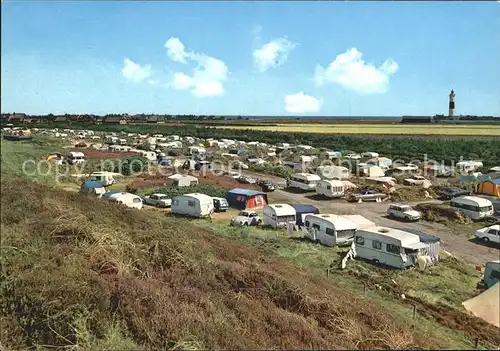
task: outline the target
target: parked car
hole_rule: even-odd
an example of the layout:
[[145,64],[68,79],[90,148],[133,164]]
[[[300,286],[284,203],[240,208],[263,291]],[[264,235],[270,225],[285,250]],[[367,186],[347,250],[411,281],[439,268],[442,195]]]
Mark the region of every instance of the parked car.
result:
[[249,167],[248,165],[240,161],[237,161],[233,163],[232,166],[233,169],[248,169]]
[[234,172],[226,172],[226,175],[234,179],[239,179],[242,175],[240,173]]
[[471,194],[471,191],[464,189],[456,187],[449,187],[451,188],[446,188],[439,192],[439,196],[444,199],[448,199],[450,200],[453,198],[462,196],[466,196]]
[[430,181],[425,178],[425,177],[418,175],[414,175],[409,178],[403,180],[403,183],[406,185],[431,185]]
[[413,209],[410,205],[400,204],[391,204],[387,210],[387,214],[392,218],[398,218],[403,219],[406,221],[416,221],[421,219],[422,217],[421,213]]
[[240,176],[240,177],[236,179],[241,183],[250,184],[255,184],[257,180],[251,177],[245,176]]
[[486,227],[479,229],[475,232],[475,237],[480,240],[484,241],[486,243],[492,242],[493,243],[500,244],[500,225],[495,225],[487,227]]
[[224,198],[214,197],[213,199],[214,207],[214,211],[217,212],[224,212],[228,210],[229,206],[227,200]]
[[350,195],[349,200],[352,201],[360,202],[365,201],[374,201],[379,202],[387,195],[371,190],[362,190],[364,191],[360,191],[357,193]]
[[231,220],[231,225],[235,226],[239,225],[252,226],[261,225],[262,221],[258,214],[254,211],[240,211],[238,215]]
[[158,193],[154,193],[156,194],[150,194],[152,195],[142,197],[143,202],[147,205],[154,206],[162,208],[166,208],[171,207],[172,203],[172,200],[167,196],[169,195]]
[[274,184],[271,181],[267,180],[261,180],[257,182],[257,186],[258,184],[262,189],[265,192],[271,192],[275,190],[276,188]]

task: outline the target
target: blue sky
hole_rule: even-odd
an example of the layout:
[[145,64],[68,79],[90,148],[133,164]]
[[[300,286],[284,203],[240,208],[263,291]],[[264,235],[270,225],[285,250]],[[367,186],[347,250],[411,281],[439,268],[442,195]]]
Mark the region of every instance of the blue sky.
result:
[[500,115],[500,3],[494,2],[222,2],[11,2],[4,0],[2,6],[2,59],[1,70],[2,112],[51,113],[147,113],[268,115],[361,115],[386,116],[447,114],[448,94],[452,88],[456,93],[456,114]]

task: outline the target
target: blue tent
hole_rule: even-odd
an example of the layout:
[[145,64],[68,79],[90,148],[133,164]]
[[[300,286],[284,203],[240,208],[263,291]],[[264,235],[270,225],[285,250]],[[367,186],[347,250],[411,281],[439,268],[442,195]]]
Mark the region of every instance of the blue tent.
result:
[[299,227],[303,225],[303,218],[302,220],[303,215],[308,214],[319,214],[320,212],[318,208],[312,205],[304,204],[291,204],[291,206],[295,209],[296,213],[296,223]]

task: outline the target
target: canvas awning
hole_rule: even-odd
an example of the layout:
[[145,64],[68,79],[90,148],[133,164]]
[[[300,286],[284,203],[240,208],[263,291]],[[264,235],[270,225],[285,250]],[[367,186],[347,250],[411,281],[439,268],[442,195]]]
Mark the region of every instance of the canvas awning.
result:
[[408,244],[401,245],[405,248],[409,249],[416,250],[428,247],[428,245],[424,243],[420,242],[417,242]]

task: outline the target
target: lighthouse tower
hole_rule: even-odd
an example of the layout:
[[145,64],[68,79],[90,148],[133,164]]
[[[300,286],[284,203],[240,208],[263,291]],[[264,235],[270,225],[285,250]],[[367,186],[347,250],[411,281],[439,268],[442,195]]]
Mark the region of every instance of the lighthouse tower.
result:
[[455,112],[455,95],[454,90],[451,90],[450,94],[449,95],[449,117],[454,118]]

